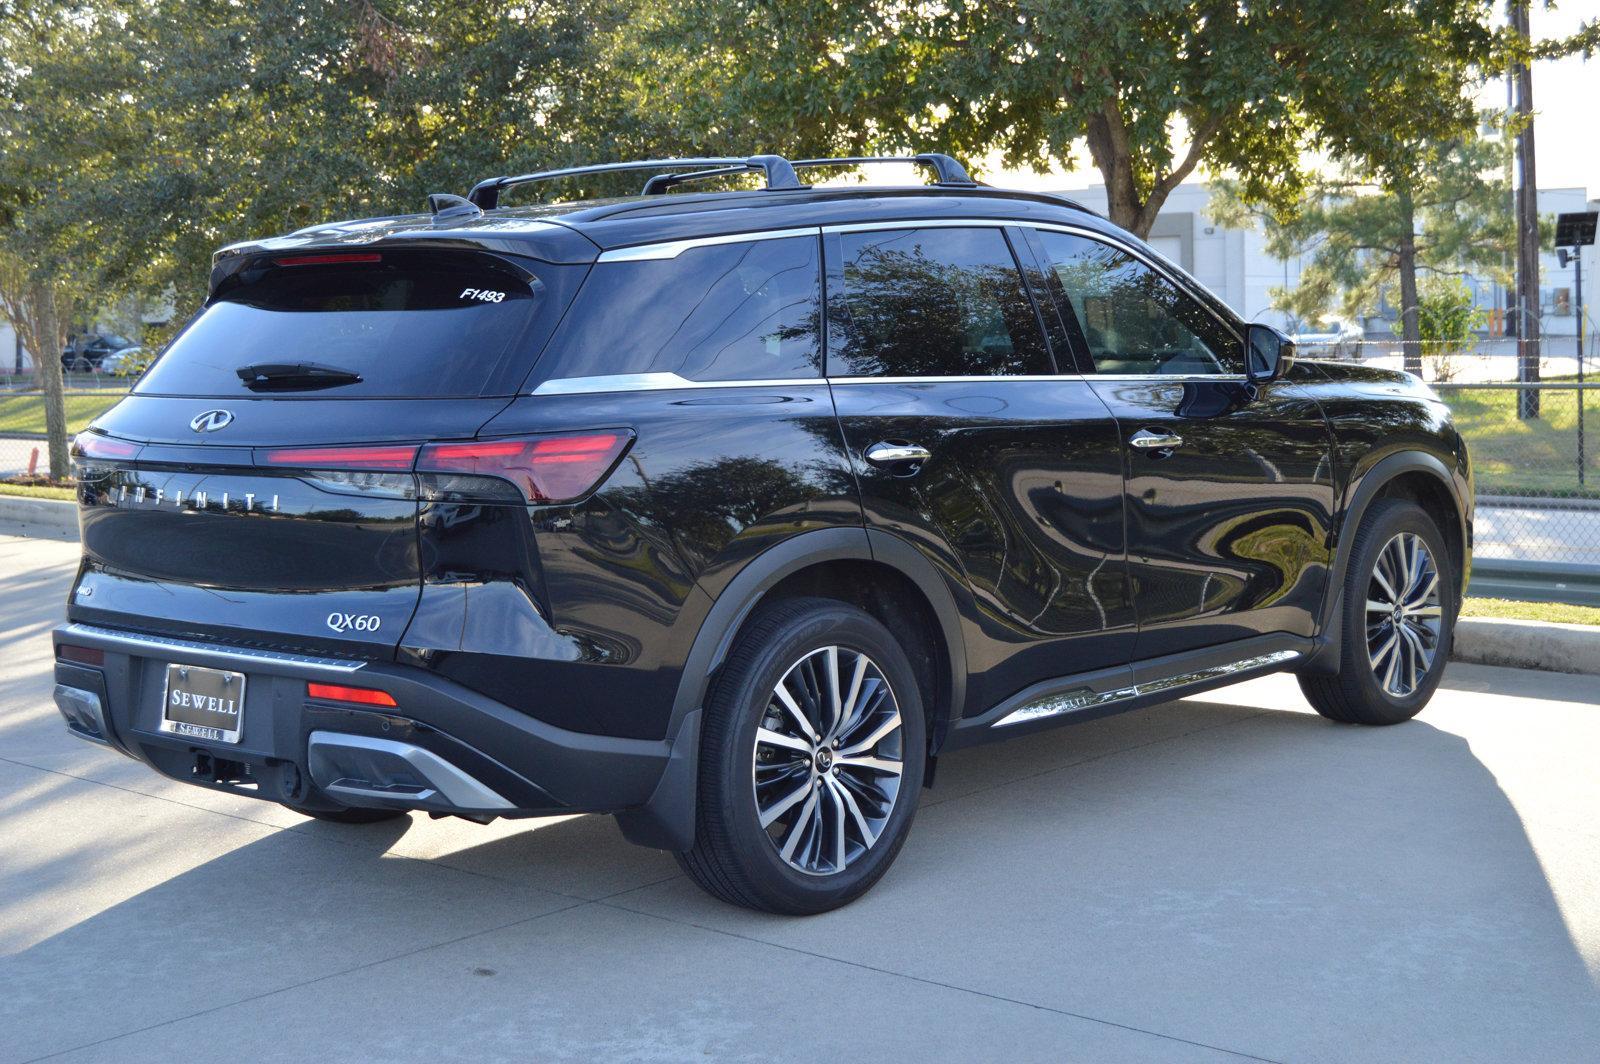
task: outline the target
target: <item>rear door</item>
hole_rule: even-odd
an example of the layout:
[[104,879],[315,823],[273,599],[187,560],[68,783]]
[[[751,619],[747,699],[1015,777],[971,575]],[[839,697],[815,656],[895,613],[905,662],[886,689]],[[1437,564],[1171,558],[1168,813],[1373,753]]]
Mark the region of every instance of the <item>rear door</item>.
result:
[[1311,636],[1326,580],[1333,493],[1329,432],[1321,408],[1292,378],[1257,387],[1245,382],[1243,340],[1239,325],[1142,251],[1087,232],[1033,230],[1048,277],[1092,388],[1116,417],[1125,443],[1129,564],[1140,628],[1137,656],[1142,659],[1269,633]]
[[1044,327],[1012,248],[1017,232],[982,222],[952,226],[929,222],[826,229],[828,374],[870,525],[905,539],[973,592],[983,636],[967,646],[973,702],[986,705],[1041,679],[1128,661],[1135,627],[1124,565],[1121,461],[1115,420],[1076,372],[1057,373]]
[[468,438],[507,404],[569,296],[572,268],[458,251],[383,250],[261,256],[233,274],[122,402],[79,439],[84,571],[70,601],[72,619],[154,631],[377,656],[391,656],[416,607],[421,584],[417,478],[412,470],[418,445],[431,440]]

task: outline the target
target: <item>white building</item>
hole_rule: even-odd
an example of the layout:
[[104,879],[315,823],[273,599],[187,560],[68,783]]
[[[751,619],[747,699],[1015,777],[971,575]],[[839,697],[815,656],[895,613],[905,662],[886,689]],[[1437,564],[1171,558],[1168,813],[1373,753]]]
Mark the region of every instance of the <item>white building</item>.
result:
[[[1262,231],[1223,228],[1206,215],[1212,193],[1206,183],[1183,184],[1171,194],[1153,226],[1148,242],[1164,255],[1185,268],[1247,320],[1262,321],[1294,332],[1300,325],[1271,307],[1270,289],[1297,285],[1304,259],[1298,255],[1283,261],[1267,253]],[[1541,253],[1541,317],[1543,334],[1555,340],[1549,353],[1565,355],[1573,352],[1557,347],[1560,337],[1575,338],[1577,304],[1573,266],[1562,267],[1553,251]],[[1586,338],[1590,359],[1600,355],[1600,248],[1592,246],[1583,250],[1583,310],[1588,323]],[[1600,209],[1600,200],[1589,200],[1583,188],[1541,189],[1537,198],[1541,213],[1552,217],[1559,213]],[[1477,303],[1486,313],[1505,308],[1505,290],[1487,278],[1467,277]],[[1373,338],[1389,339],[1393,334],[1389,325],[1397,316],[1396,308],[1379,308],[1385,312],[1365,319],[1366,333]],[[1105,212],[1106,198],[1102,185],[1062,193],[1097,211]]]

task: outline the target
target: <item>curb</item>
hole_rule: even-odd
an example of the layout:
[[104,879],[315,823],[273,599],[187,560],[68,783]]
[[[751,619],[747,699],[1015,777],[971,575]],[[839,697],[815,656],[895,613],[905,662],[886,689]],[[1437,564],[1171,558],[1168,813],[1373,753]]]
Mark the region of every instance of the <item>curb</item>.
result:
[[1563,673],[1600,674],[1600,626],[1508,619],[1460,618],[1455,628],[1452,660],[1465,663],[1540,670]]
[[77,504],[71,501],[6,495],[0,493],[0,533],[58,539],[77,540],[79,533]]

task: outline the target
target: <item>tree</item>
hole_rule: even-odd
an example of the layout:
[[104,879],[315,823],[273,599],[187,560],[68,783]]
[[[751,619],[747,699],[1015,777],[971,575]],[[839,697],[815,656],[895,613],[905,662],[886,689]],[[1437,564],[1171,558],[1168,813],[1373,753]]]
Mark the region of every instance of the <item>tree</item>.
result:
[[1316,320],[1338,298],[1346,315],[1353,317],[1372,312],[1384,295],[1398,295],[1403,356],[1407,370],[1420,373],[1423,337],[1420,330],[1418,275],[1458,276],[1469,271],[1506,280],[1504,254],[1514,241],[1514,221],[1507,207],[1509,194],[1503,171],[1505,144],[1500,140],[1470,134],[1440,143],[1424,141],[1408,145],[1374,182],[1353,167],[1312,182],[1304,198],[1285,213],[1251,205],[1238,183],[1219,182],[1209,213],[1224,225],[1247,223],[1252,216],[1264,223],[1269,253],[1280,258],[1311,254],[1295,290],[1274,292],[1280,306],[1298,316]]
[[977,160],[997,151],[1009,166],[1075,165],[1081,142],[1105,180],[1112,220],[1145,235],[1170,192],[1198,167],[1237,173],[1248,197],[1287,206],[1306,186],[1303,152],[1316,148],[1336,157],[1387,157],[1394,145],[1447,136],[1469,128],[1472,117],[1463,89],[1496,40],[1484,0],[1332,0],[1319,4],[1239,4],[1222,0],[1003,0],[917,4],[894,0],[841,4],[826,0],[642,0],[642,11],[623,29],[619,50],[636,110],[674,115],[680,140],[704,150],[850,154],[868,150],[952,150]]

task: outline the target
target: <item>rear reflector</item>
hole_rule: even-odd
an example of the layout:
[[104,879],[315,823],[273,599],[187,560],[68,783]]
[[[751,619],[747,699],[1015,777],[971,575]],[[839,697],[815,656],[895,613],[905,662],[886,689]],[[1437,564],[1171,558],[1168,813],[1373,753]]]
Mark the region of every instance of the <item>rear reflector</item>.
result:
[[315,254],[274,258],[273,263],[278,266],[293,266],[362,263],[376,263],[381,261],[382,257],[380,253],[333,253],[331,254]]
[[368,705],[395,707],[397,704],[393,696],[384,691],[374,689],[307,682],[307,695],[311,698]]
[[631,434],[623,430],[572,435],[498,439],[455,443],[436,443],[423,446],[417,460],[418,472],[453,473],[501,478],[515,484],[530,503],[553,503],[573,500],[590,492],[611,469],[631,441]]
[[116,439],[92,432],[82,432],[74,438],[71,450],[73,455],[77,457],[104,459],[123,459],[132,458],[140,449],[140,444]]
[[100,666],[104,664],[104,653],[102,649],[63,644],[56,647],[56,654],[59,659],[71,661],[94,666]]
[[276,466],[288,466],[311,469],[348,470],[374,470],[411,471],[418,449],[414,444],[397,445],[375,445],[275,448],[256,452],[259,462]]

